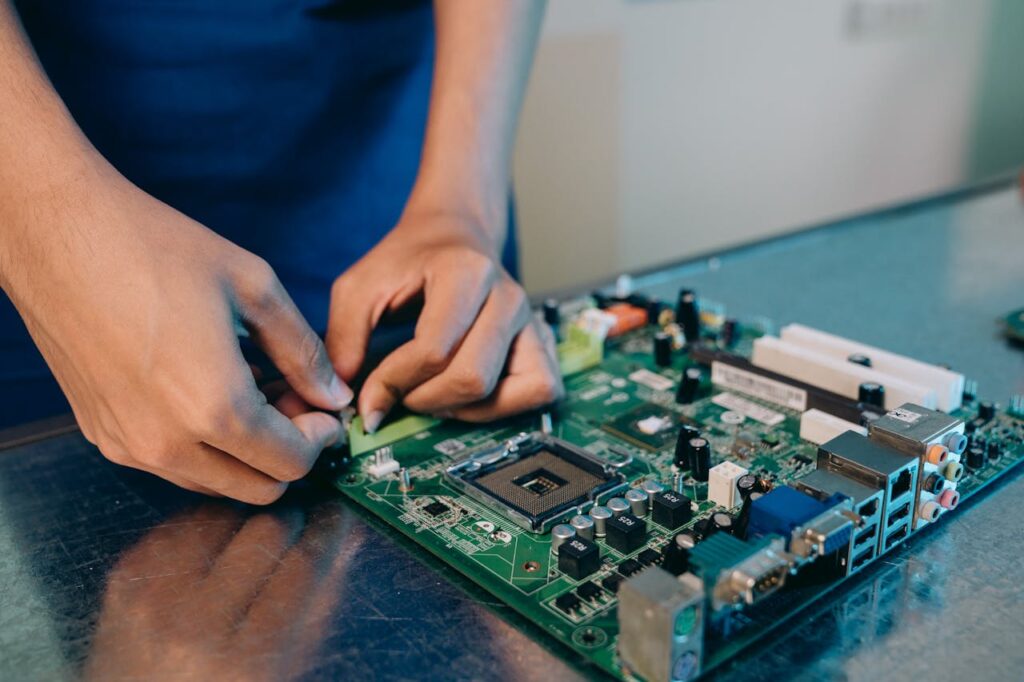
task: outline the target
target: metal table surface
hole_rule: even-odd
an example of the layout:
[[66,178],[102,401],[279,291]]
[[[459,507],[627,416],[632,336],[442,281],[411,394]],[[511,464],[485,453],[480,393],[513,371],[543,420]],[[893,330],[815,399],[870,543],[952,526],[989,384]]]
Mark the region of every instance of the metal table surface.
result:
[[[328,492],[309,487],[292,490],[282,503],[265,510],[209,500],[173,488],[151,477],[108,463],[75,432],[50,425],[31,426],[21,444],[0,451],[0,679],[408,679],[573,679],[601,675],[470,583]],[[1016,190],[1003,187],[847,222],[638,277],[639,285],[671,299],[679,285],[691,286],[739,316],[764,315],[780,323],[796,320],[924,359],[948,363],[980,381],[982,395],[1002,401],[1024,390],[1024,351],[1002,339],[996,318],[1024,305],[1024,202]],[[1024,659],[1020,509],[1024,501],[1024,478],[1018,474],[871,568],[840,598],[811,610],[769,642],[740,657],[718,676],[727,680],[824,679],[1021,679]]]

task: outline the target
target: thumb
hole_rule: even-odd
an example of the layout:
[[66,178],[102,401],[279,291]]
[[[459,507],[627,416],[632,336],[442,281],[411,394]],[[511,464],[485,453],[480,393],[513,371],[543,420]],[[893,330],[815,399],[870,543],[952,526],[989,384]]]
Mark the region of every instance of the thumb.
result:
[[270,267],[265,264],[253,270],[264,270],[250,279],[256,280],[239,289],[239,305],[243,323],[249,331],[252,339],[267,355],[298,395],[311,405],[327,410],[340,410],[351,402],[353,395],[351,390],[336,374],[321,340],[305,320]]

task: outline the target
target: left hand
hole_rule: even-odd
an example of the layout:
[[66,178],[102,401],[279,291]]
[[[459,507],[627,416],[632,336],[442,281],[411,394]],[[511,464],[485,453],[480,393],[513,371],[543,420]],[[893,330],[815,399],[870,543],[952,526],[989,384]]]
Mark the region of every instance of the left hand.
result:
[[334,282],[326,346],[338,374],[349,382],[362,365],[371,333],[386,312],[393,312],[422,297],[423,304],[413,339],[393,351],[368,375],[357,404],[367,432],[376,430],[384,416],[399,402],[414,411],[471,421],[488,421],[542,406],[561,398],[563,390],[551,331],[534,320],[525,292],[506,272],[480,230],[465,219],[444,214],[408,215],[373,249]]

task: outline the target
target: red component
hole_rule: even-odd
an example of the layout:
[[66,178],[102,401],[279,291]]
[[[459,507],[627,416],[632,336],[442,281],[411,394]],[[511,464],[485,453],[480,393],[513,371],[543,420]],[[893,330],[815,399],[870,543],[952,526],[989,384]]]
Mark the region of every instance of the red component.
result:
[[648,315],[645,309],[623,303],[611,305],[604,311],[611,314],[616,317],[616,322],[607,335],[613,337],[644,326],[648,321]]

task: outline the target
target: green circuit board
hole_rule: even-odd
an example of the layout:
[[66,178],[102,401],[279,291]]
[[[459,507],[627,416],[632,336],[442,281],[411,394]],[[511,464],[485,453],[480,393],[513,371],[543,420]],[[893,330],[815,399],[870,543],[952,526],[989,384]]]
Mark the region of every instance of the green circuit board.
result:
[[[618,657],[617,592],[604,586],[606,578],[618,582],[624,563],[636,569],[659,563],[655,557],[679,530],[696,527],[722,508],[708,499],[707,485],[680,473],[672,462],[678,428],[691,424],[711,443],[712,465],[727,460],[747,469],[769,488],[798,480],[815,469],[818,446],[799,438],[800,412],[747,395],[741,396],[712,385],[705,370],[697,399],[685,405],[675,402],[675,388],[686,368],[697,363],[684,352],[677,352],[670,367],[656,365],[651,354],[656,325],[650,325],[608,340],[601,363],[565,377],[566,398],[551,415],[550,435],[586,451],[621,475],[627,488],[649,479],[682,492],[693,501],[693,517],[683,528],[669,529],[648,520],[643,545],[624,554],[597,537],[602,562],[598,571],[577,581],[560,571],[550,533],[527,530],[451,481],[445,471],[474,453],[487,453],[520,434],[540,431],[541,419],[535,414],[485,426],[433,420],[399,423],[388,438],[386,428],[375,442],[363,440],[349,467],[336,476],[335,487],[359,504],[521,613],[543,630],[617,679],[637,679]],[[753,613],[727,630],[707,632],[700,674],[706,673],[749,646],[846,580],[842,579],[794,586],[775,595],[770,618]],[[1000,442],[1002,455],[968,471],[958,487],[963,499],[973,495],[1024,459],[1024,420],[1004,412],[976,425],[975,438]],[[408,484],[392,472],[377,477],[370,472],[382,448],[408,473]],[[560,608],[556,600],[587,583],[599,589],[570,610]],[[758,331],[743,327],[732,347],[738,354],[746,353]],[[979,403],[971,400],[956,414],[966,421],[975,419]],[[671,426],[661,431],[637,428],[638,423],[653,418]],[[737,416],[736,398],[754,407]],[[942,517],[940,523],[955,522],[955,513]],[[564,513],[564,520],[584,508]]]

